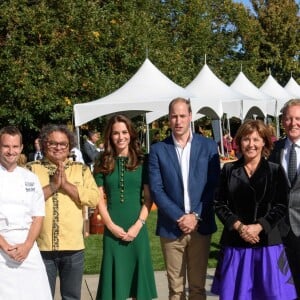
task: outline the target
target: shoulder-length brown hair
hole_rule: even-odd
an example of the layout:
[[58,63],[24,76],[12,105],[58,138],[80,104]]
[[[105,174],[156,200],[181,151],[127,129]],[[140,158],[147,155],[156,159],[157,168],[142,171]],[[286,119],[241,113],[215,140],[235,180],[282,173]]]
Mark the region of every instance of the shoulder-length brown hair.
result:
[[241,147],[241,142],[242,138],[254,132],[255,131],[257,131],[259,135],[263,140],[265,144],[262,150],[262,156],[267,158],[270,154],[273,147],[270,130],[269,129],[261,120],[247,120],[240,126],[236,134],[235,139],[236,144],[238,147],[240,151]]
[[130,119],[123,115],[116,115],[111,117],[108,122],[104,131],[104,151],[96,162],[95,164],[94,173],[102,173],[107,174],[111,173],[114,169],[115,165],[115,158],[117,155],[115,147],[112,141],[112,128],[114,124],[120,122],[125,124],[130,136],[130,140],[128,152],[128,160],[126,166],[127,170],[133,170],[137,168],[141,163],[143,159],[143,153],[140,146],[137,133]]

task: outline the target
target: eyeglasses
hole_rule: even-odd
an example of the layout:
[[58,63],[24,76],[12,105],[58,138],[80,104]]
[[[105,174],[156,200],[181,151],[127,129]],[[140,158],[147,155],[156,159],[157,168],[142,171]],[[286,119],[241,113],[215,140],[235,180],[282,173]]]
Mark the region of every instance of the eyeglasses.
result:
[[58,147],[58,146],[62,149],[64,150],[65,149],[69,146],[69,143],[65,142],[59,142],[51,141],[47,141],[47,144],[48,148],[49,148],[53,149]]

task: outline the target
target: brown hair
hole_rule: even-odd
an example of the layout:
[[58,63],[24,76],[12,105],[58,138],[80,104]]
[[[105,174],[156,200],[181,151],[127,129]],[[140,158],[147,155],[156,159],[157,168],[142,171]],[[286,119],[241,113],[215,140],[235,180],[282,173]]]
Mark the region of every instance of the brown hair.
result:
[[190,113],[192,112],[190,100],[188,99],[183,98],[179,97],[174,99],[169,103],[169,115],[171,111],[173,105],[179,102],[184,103],[188,106],[188,112]]
[[263,140],[265,144],[262,151],[262,156],[267,157],[269,156],[273,147],[273,145],[269,128],[260,120],[247,120],[240,126],[237,132],[235,138],[236,144],[240,150],[241,148],[241,142],[242,138],[254,132],[255,131],[257,131],[259,135]]
[[276,130],[273,125],[269,124],[268,127],[272,136],[276,136]]
[[128,152],[128,161],[126,165],[126,169],[132,170],[136,169],[141,162],[143,158],[143,154],[138,140],[138,136],[136,131],[130,119],[123,115],[116,115],[111,117],[108,122],[104,131],[104,151],[100,156],[95,163],[94,170],[94,174],[100,173],[109,174],[114,170],[115,164],[115,158],[117,155],[116,150],[111,138],[112,134],[112,128],[114,124],[120,122],[125,124],[130,136],[130,142]]
[[24,167],[25,166],[27,162],[27,158],[25,154],[21,153],[17,161],[18,166]]
[[10,126],[3,127],[0,131],[0,140],[1,138],[4,134],[8,134],[9,135],[14,136],[18,135],[20,139],[20,143],[22,146],[22,135],[20,131],[17,127],[13,126],[10,125]]

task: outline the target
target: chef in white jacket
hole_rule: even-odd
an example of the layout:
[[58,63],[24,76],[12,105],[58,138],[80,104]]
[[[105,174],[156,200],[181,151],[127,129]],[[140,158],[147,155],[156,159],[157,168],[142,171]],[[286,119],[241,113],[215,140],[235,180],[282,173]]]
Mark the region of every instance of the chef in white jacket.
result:
[[45,212],[45,205],[43,192],[38,179],[33,173],[21,167],[17,166],[17,161],[22,150],[22,136],[19,130],[13,126],[8,126],[0,129],[0,298],[12,300],[51,300],[52,298],[45,267],[36,243],[36,239],[41,229]]

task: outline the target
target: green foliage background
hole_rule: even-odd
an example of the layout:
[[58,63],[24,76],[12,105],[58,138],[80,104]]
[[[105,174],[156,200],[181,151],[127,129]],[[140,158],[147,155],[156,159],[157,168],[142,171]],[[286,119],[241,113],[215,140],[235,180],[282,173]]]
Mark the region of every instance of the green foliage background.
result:
[[0,5],[0,125],[17,124],[24,134],[27,142],[32,141],[42,126],[47,123],[51,122],[72,124],[72,111],[74,103],[83,103],[97,99],[110,93],[124,84],[137,71],[147,56],[167,76],[181,86],[185,86],[193,80],[203,66],[205,54],[210,67],[225,83],[230,84],[238,74],[242,64],[245,75],[256,85],[261,85],[271,70],[273,76],[284,86],[292,74],[299,84],[300,78],[299,57],[300,53],[299,18],[299,1],[283,0],[252,0],[253,11],[231,0],[163,0],[58,0],[1,0]]

